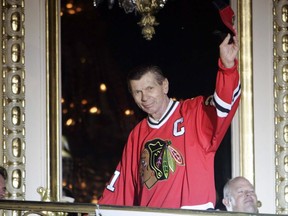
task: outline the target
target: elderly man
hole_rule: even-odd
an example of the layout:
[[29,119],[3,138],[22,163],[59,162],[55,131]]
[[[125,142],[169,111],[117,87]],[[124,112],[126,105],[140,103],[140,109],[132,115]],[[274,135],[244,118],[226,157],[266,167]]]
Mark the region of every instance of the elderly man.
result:
[[239,176],[228,181],[225,185],[223,189],[223,194],[224,198],[223,198],[222,202],[225,206],[227,210],[228,211],[241,212],[254,213],[258,213],[257,200],[257,196],[255,192],[254,187],[246,178]]

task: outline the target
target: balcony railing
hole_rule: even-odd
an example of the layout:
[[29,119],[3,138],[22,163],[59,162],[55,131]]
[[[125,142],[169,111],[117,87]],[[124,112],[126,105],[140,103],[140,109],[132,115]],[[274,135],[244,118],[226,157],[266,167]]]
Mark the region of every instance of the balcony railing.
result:
[[[115,206],[102,205],[100,206],[94,204],[84,203],[74,203],[52,202],[28,201],[0,200],[0,209],[7,211],[7,215],[21,215],[25,216],[27,215],[34,214],[44,216],[58,215],[63,216],[73,213],[79,215],[92,216],[159,216],[185,216],[189,215],[194,216],[244,216],[261,215],[272,216],[275,214],[254,214],[233,212],[219,211],[202,211],[178,209],[163,209],[157,208],[137,207]],[[8,213],[11,209],[12,214]]]

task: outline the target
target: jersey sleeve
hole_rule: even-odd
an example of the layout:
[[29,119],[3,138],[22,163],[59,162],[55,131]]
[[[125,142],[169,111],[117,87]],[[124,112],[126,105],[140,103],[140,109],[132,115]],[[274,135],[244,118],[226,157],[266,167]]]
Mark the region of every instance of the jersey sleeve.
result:
[[231,123],[239,104],[241,92],[241,88],[238,70],[237,69],[239,61],[235,60],[235,65],[231,68],[225,68],[222,64],[219,58],[218,64],[219,68],[216,79],[216,85],[214,93],[210,101],[211,106],[207,106],[208,98],[205,102],[203,106],[203,116],[201,127],[201,133],[206,134],[203,136],[210,140],[209,141],[207,146],[203,146],[209,151],[216,151],[218,148]]
[[99,200],[98,204],[115,205],[121,205],[130,206],[137,205],[136,201],[134,198],[137,191],[136,186],[137,178],[138,180],[136,166],[137,166],[136,161],[138,161],[135,157],[140,154],[133,153],[135,146],[133,149],[133,141],[130,134],[127,142],[124,148],[121,160],[118,164],[115,171],[110,180],[106,186],[103,192],[102,196]]

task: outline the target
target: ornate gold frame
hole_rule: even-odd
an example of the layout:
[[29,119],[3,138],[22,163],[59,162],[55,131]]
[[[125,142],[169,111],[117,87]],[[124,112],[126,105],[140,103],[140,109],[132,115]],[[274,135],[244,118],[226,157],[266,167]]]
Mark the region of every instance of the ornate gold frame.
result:
[[21,200],[25,198],[25,168],[26,164],[25,153],[25,99],[25,59],[24,52],[25,48],[24,13],[24,1],[22,0],[15,1],[11,0],[1,0],[1,5],[0,9],[1,15],[1,30],[1,67],[2,71],[1,75],[1,103],[0,114],[2,118],[2,123],[0,126],[2,142],[0,153],[1,153],[0,162],[6,169],[8,174],[7,185],[8,197],[15,200]]
[[275,128],[275,162],[276,180],[275,184],[276,190],[276,214],[287,214],[288,212],[287,187],[288,189],[288,171],[287,167],[288,163],[288,138],[287,134],[288,128],[288,108],[287,104],[288,92],[288,82],[287,78],[288,64],[288,50],[287,46],[288,42],[288,35],[287,31],[288,23],[288,1],[278,0],[273,0],[273,34],[274,80],[274,106]]

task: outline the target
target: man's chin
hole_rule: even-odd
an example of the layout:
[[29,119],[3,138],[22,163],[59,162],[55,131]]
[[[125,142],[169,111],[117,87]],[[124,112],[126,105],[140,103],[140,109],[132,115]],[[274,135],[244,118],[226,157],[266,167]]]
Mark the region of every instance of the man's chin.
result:
[[248,206],[245,208],[245,212],[252,213],[258,213],[258,210],[255,206],[251,205],[252,206]]

